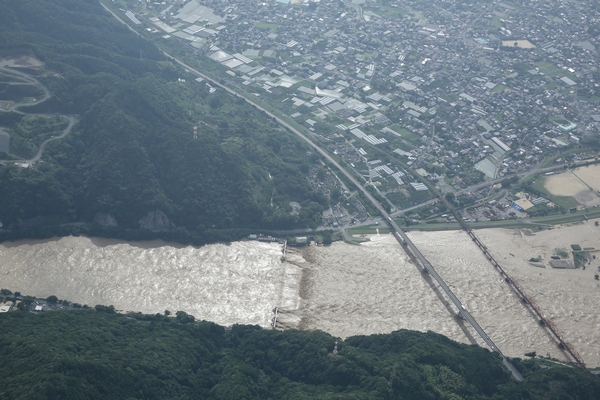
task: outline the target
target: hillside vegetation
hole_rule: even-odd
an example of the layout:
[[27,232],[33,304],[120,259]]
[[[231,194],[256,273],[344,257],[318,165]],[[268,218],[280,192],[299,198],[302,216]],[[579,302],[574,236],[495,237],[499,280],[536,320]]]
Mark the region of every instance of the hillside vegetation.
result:
[[432,332],[424,333],[403,330],[386,335],[357,336],[338,343],[339,354],[332,354],[336,339],[324,332],[280,331],[263,330],[254,326],[234,326],[229,329],[207,322],[195,322],[193,317],[181,312],[175,317],[115,313],[111,307],[98,306],[96,310],[87,309],[36,314],[17,311],[0,315],[0,398],[7,399],[91,398],[96,399],[191,399],[420,399],[518,399],[522,398],[591,399],[600,395],[600,379],[589,373],[555,364],[549,369],[542,369],[533,361],[512,360],[523,373],[525,381],[515,383],[503,368],[499,357],[480,347],[460,344]]
[[[315,226],[320,222],[320,213],[329,200],[313,190],[306,177],[308,170],[318,164],[318,158],[310,153],[305,145],[254,108],[220,90],[210,94],[207,85],[174,65],[151,43],[135,35],[106,12],[96,0],[0,0],[0,57],[34,56],[45,64],[41,71],[31,71],[50,91],[52,96],[45,102],[20,110],[34,113],[78,115],[78,123],[66,138],[49,143],[43,155],[43,163],[27,170],[8,164],[0,167],[0,183],[6,196],[0,196],[0,219],[5,227],[22,227],[38,216],[33,228],[3,233],[3,239],[27,236],[49,236],[55,234],[81,233],[142,239],[156,235],[137,231],[140,219],[155,210],[162,210],[176,227],[161,235],[167,239],[199,243],[240,237],[235,228],[291,228]],[[64,224],[81,221],[91,223],[98,212],[113,215],[119,227],[109,230],[86,225],[74,227]],[[1,112],[0,123],[8,132],[19,129],[23,117],[11,112]],[[302,206],[301,212],[292,216],[289,201],[298,201]],[[193,125],[197,125],[198,138],[193,137]]]

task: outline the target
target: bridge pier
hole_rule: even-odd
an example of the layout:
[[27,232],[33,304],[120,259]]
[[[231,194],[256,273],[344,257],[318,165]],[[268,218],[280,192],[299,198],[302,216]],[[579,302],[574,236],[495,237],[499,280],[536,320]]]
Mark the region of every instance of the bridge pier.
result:
[[284,262],[285,262],[286,258],[287,242],[287,240],[284,240],[282,252],[281,261]]
[[271,325],[273,330],[276,330],[277,328],[277,323],[278,311],[278,307],[275,307],[273,310],[274,315],[271,321]]

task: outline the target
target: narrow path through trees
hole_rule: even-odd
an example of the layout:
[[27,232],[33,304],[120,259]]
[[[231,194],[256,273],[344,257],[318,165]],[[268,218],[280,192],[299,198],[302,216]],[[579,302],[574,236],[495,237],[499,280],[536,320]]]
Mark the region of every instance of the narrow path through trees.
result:
[[18,158],[10,160],[0,160],[0,164],[5,164],[11,162],[30,164],[34,163],[40,160],[46,145],[53,140],[58,140],[63,138],[70,133],[76,121],[75,117],[66,115],[58,114],[29,113],[19,110],[23,107],[31,106],[39,104],[51,97],[51,94],[47,87],[32,76],[23,72],[10,68],[0,67],[0,71],[18,78],[25,82],[25,84],[36,86],[43,90],[44,94],[43,98],[29,101],[16,102],[6,109],[0,109],[3,112],[14,112],[25,115],[32,116],[48,116],[57,115],[68,120],[69,124],[60,135],[51,137],[41,143],[36,154],[33,158],[27,159]]

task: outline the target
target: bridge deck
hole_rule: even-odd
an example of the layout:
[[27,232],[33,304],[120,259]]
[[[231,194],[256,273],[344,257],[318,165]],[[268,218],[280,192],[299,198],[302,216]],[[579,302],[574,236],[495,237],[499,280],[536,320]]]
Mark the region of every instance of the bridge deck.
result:
[[455,305],[465,320],[474,328],[477,333],[492,351],[496,352],[501,356],[503,363],[511,373],[514,379],[518,381],[524,380],[522,376],[519,372],[508,360],[489,337],[447,285],[428,260],[423,255],[400,227],[385,212],[384,216],[392,229],[394,236],[400,244],[409,249],[419,260],[422,264],[424,268],[436,281],[449,298]]

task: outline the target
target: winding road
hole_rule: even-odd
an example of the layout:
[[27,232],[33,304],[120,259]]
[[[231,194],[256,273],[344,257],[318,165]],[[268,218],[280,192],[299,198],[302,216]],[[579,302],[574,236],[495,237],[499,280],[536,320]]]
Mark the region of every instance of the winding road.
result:
[[[0,160],[0,164],[15,162],[27,164],[31,164],[40,160],[46,145],[53,140],[58,140],[63,138],[70,133],[76,121],[75,117],[67,115],[55,114],[27,113],[19,110],[20,108],[39,104],[51,97],[51,94],[47,87],[32,76],[23,72],[10,68],[0,67],[0,71],[10,75],[16,76],[27,84],[36,86],[43,90],[44,93],[43,98],[32,101],[16,102],[7,109],[0,109],[0,112],[14,112],[25,115],[34,116],[41,116],[45,117],[54,115],[58,115],[68,121],[68,126],[64,129],[60,135],[51,137],[41,143],[36,154],[33,158],[29,159]],[[20,85],[24,83],[16,83]]]

